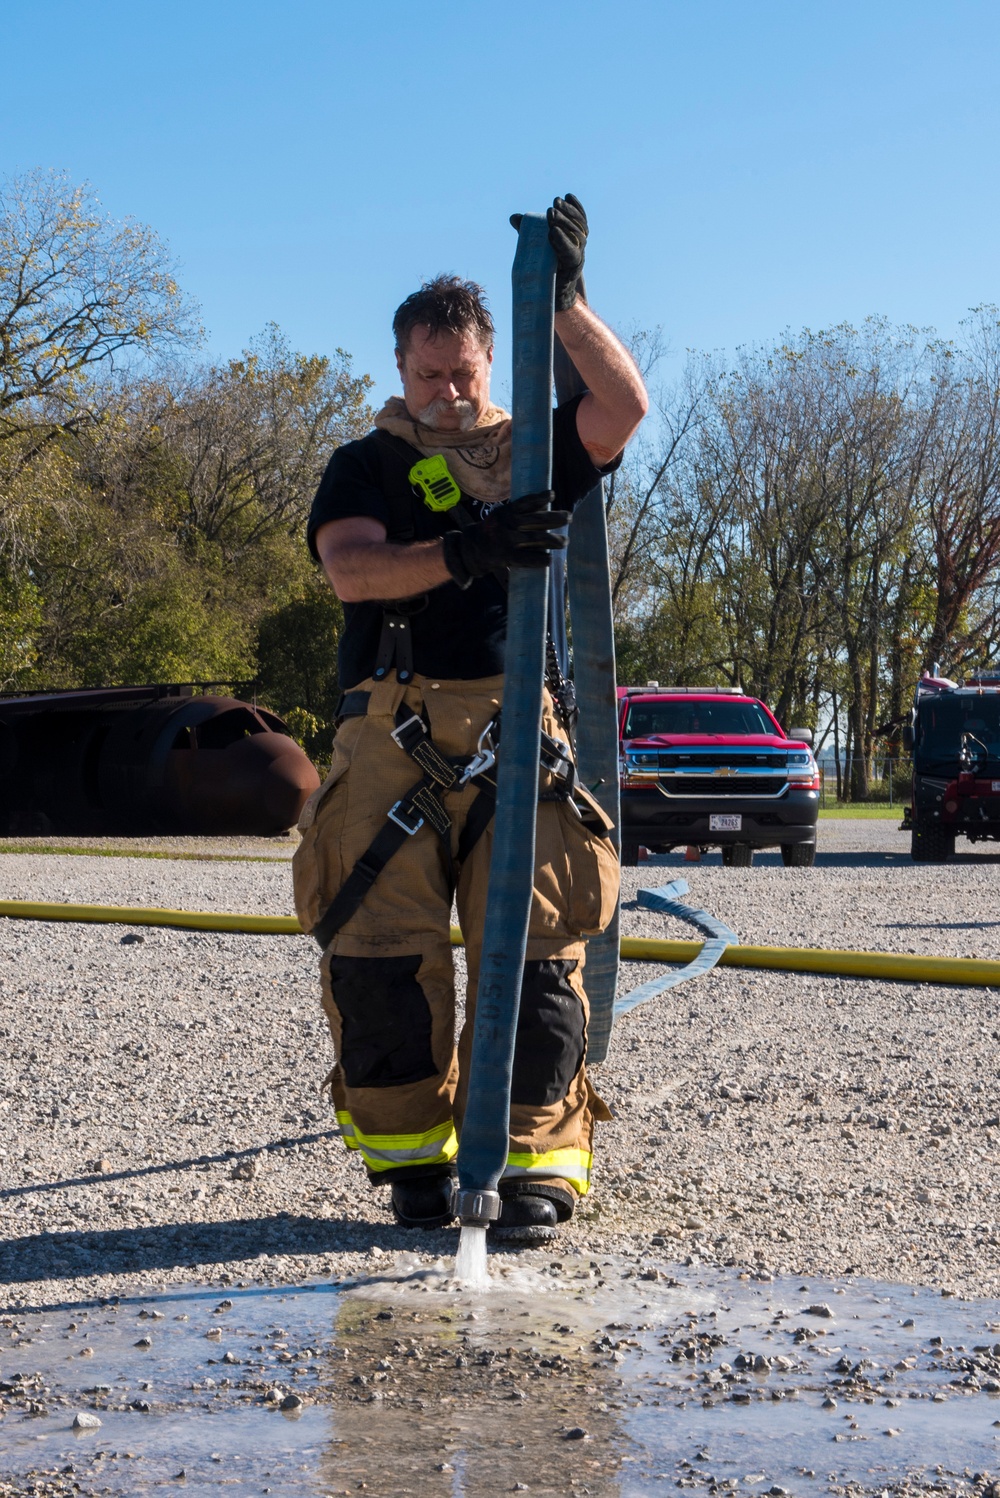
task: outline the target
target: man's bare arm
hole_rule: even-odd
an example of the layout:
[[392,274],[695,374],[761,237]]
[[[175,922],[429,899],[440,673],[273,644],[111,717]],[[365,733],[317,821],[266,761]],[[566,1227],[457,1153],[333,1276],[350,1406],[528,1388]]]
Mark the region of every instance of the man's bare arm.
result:
[[583,445],[598,468],[610,463],[623,449],[640,424],[648,409],[648,398],[639,370],[628,351],[581,298],[577,297],[572,307],[555,315],[555,330],[567,353],[589,390],[577,409],[577,430]]
[[341,601],[350,603],[376,599],[398,599],[420,594],[449,581],[450,574],[445,564],[442,541],[438,539],[402,544],[387,542],[385,525],[371,518],[359,516],[325,522],[315,533],[316,548],[327,575]]

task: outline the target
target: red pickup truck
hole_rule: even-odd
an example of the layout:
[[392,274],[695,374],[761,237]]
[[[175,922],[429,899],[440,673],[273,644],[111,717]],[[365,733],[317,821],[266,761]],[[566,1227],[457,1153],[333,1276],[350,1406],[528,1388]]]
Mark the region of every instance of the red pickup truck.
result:
[[820,780],[809,730],[793,729],[789,738],[764,703],[733,688],[663,688],[653,682],[644,687],[619,687],[619,713],[622,865],[637,865],[641,847],[665,853],[679,846],[720,847],[724,865],[751,866],[755,850],[777,846],[787,867],[809,867],[815,862]]

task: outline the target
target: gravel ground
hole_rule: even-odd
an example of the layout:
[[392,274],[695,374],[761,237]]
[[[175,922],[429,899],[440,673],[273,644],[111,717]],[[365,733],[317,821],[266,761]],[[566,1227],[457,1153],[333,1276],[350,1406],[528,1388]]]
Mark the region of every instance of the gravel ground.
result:
[[[318,1087],[332,1060],[316,996],[315,949],[308,940],[5,921],[0,921],[0,1275],[8,1307],[47,1304],[192,1280],[288,1281],[356,1273],[401,1248],[453,1252],[455,1234],[405,1235],[333,1135],[334,1119]],[[617,1116],[599,1131],[596,1185],[562,1242],[563,1253],[644,1254],[652,1242],[679,1262],[732,1264],[757,1273],[863,1275],[971,1294],[1000,1295],[997,1068],[1000,1004],[992,991],[727,969],[683,986],[624,1017],[595,1081]],[[682,937],[690,929],[633,905],[634,890],[684,874],[700,903],[751,942],[1000,957],[997,857],[977,849],[944,868],[914,867],[894,822],[832,821],[821,824],[820,859],[815,870],[786,870],[769,854],[750,870],[722,869],[717,853],[692,866],[671,855],[626,872],[625,932]],[[12,852],[0,857],[0,897],[284,913],[290,910],[289,872],[274,844],[277,862],[198,861]],[[216,841],[190,842],[181,852],[258,853]],[[655,971],[629,962],[621,986],[633,988]]]

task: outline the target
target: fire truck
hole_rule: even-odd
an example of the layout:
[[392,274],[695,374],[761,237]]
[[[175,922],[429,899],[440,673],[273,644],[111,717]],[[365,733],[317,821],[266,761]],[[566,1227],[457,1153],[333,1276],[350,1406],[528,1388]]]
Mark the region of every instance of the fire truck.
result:
[[902,742],[913,758],[912,801],[904,814],[903,829],[911,832],[911,855],[916,862],[943,863],[955,852],[956,837],[963,836],[971,841],[1000,840],[1000,676],[977,675],[961,683],[939,676],[936,666],[933,673],[925,672],[917,684],[911,722],[903,725]]

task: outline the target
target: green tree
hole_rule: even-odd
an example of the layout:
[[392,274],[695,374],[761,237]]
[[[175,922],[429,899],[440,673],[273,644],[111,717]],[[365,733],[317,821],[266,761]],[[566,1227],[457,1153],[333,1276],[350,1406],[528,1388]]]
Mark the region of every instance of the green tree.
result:
[[[335,642],[341,617],[336,599],[304,549],[304,526],[315,488],[332,448],[369,427],[368,377],[353,375],[346,354],[329,359],[294,354],[272,327],[238,362],[169,379],[146,376],[123,385],[97,421],[49,446],[35,461],[51,465],[57,453],[67,472],[64,503],[42,507],[31,551],[31,568],[42,604],[35,666],[20,684],[64,687],[142,681],[209,680],[248,683],[258,678],[261,621],[270,615],[293,621],[304,608],[317,614],[318,628]],[[326,733],[336,698],[335,648],[324,657],[325,686],[307,672],[309,700],[319,702],[320,734]],[[281,708],[310,705],[279,689],[275,670],[276,626],[265,639],[268,693],[281,695]]]
[[325,760],[329,755],[339,690],[337,670],[337,649],[343,626],[342,606],[323,576],[316,572],[305,595],[263,615],[258,623],[257,640],[258,681],[261,697],[280,715],[300,708],[312,718],[301,738],[311,757]]

